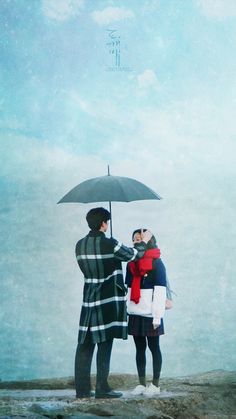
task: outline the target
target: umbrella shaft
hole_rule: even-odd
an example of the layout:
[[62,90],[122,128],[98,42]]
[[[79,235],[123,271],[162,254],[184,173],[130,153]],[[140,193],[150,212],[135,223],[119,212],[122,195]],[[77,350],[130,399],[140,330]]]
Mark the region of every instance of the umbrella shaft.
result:
[[109,206],[110,218],[111,216],[110,221],[110,234],[112,238],[112,214],[111,203],[109,200]]

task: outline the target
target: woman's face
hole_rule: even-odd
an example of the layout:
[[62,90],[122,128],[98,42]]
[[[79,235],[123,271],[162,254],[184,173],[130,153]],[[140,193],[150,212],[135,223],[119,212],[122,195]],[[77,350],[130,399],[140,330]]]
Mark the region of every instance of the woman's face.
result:
[[133,236],[133,241],[134,243],[138,243],[142,241],[141,234],[139,233],[135,233],[134,238]]

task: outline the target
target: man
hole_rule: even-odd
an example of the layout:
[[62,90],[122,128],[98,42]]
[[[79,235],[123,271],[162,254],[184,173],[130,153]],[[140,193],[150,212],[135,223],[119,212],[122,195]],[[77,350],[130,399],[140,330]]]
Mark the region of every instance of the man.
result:
[[94,349],[97,343],[97,355],[96,360],[97,370],[95,398],[116,398],[122,396],[122,393],[113,391],[109,386],[108,379],[113,338],[127,339],[126,290],[124,284],[121,262],[133,260],[142,257],[146,249],[146,245],[152,235],[149,231],[143,232],[142,242],[138,243],[132,248],[128,248],[113,238],[106,238],[105,233],[107,231],[110,214],[106,209],[98,207],[89,211],[86,217],[90,230],[89,234],[78,242],[76,246],[76,257],[80,268],[84,276],[83,300],[80,318],[78,341],[75,360],[75,376],[76,398],[91,397],[91,384],[90,377],[91,365]]

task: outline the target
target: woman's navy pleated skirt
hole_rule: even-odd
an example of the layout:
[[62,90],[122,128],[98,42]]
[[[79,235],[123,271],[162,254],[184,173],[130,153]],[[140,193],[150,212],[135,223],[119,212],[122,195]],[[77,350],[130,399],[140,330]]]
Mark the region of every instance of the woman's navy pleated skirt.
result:
[[129,335],[140,336],[159,336],[164,334],[164,326],[163,319],[161,319],[161,323],[159,327],[156,329],[153,328],[153,318],[136,315],[129,315],[128,326],[128,333]]

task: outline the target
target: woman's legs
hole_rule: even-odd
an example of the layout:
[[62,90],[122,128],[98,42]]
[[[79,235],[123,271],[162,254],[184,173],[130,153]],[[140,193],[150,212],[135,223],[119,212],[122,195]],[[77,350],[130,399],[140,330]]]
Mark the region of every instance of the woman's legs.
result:
[[150,350],[152,354],[153,362],[153,384],[158,387],[160,374],[161,370],[162,362],[162,356],[159,344],[159,336],[153,336],[151,337],[147,337],[148,341],[148,345]]
[[146,341],[146,337],[140,336],[133,336],[136,348],[136,362],[139,379],[140,384],[145,386],[146,384],[146,357],[145,353],[147,344]]

